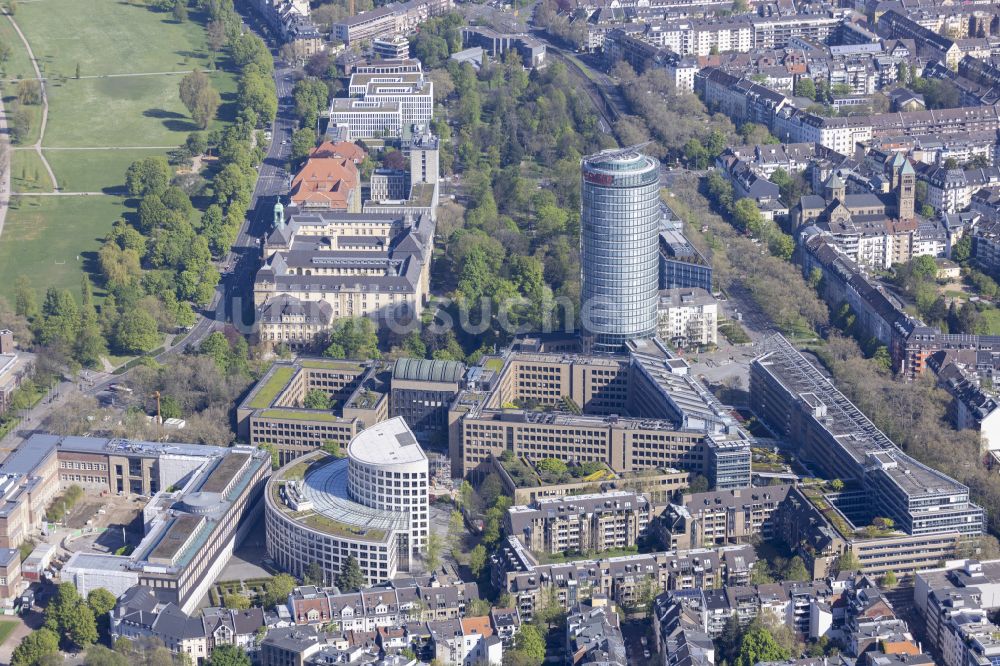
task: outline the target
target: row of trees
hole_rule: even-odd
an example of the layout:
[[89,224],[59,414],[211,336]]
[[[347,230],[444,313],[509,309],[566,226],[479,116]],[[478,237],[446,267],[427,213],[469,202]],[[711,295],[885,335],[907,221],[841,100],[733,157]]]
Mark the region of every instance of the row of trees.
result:
[[[663,69],[651,69],[638,76],[628,63],[621,61],[614,65],[611,72],[619,80],[619,88],[633,115],[623,116],[617,123],[615,129],[623,146],[652,141],[646,150],[651,154],[665,161],[681,160],[691,168],[703,169],[728,146],[739,142],[736,128],[724,114],[710,114],[703,103],[692,93],[677,90]],[[749,129],[760,143],[770,140],[765,128],[762,133],[756,126]]]
[[759,247],[710,209],[708,201],[699,190],[699,179],[692,174],[677,174],[674,179],[667,205],[686,223],[685,234],[713,264],[714,278],[720,288],[744,291],[778,329],[787,334],[810,334],[829,323],[829,310],[810,285],[804,279],[796,266],[769,253],[762,254]]

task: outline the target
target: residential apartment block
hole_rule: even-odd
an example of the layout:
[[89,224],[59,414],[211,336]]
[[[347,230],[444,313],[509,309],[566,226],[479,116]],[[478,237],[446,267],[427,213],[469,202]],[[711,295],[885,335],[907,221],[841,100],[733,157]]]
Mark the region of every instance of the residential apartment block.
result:
[[634,547],[653,517],[650,502],[643,495],[627,491],[612,491],[536,500],[532,505],[516,505],[509,508],[506,517],[506,533],[519,539],[533,552],[555,554],[569,552],[599,552]]
[[668,340],[684,345],[703,346],[717,344],[718,303],[710,293],[702,289],[675,289],[661,290],[658,308],[658,337],[663,340]]
[[711,547],[751,543],[755,537],[769,539],[775,536],[773,516],[787,496],[791,486],[781,485],[763,487],[689,494],[684,495],[682,503],[668,505],[662,520],[668,529],[671,547],[682,550],[698,547]]
[[597,559],[583,559],[557,564],[540,565],[517,538],[509,537],[492,557],[494,582],[512,596],[522,621],[530,621],[535,610],[553,596],[566,611],[580,601],[586,601],[602,595],[618,605],[627,605],[635,602],[643,587],[651,582],[654,589],[660,591],[701,587],[710,588],[747,584],[756,556],[751,546],[736,546],[717,549],[695,549],[688,551],[664,552]]

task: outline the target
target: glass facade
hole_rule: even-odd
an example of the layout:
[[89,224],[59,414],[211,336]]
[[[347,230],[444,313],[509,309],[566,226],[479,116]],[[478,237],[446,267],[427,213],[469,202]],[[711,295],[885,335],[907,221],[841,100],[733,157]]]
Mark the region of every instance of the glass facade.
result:
[[604,151],[583,159],[582,171],[581,265],[582,271],[581,316],[585,337],[589,338],[594,352],[617,352],[630,339],[654,337],[656,331],[659,270],[658,237],[660,216],[659,199],[659,170],[657,161],[632,149]]

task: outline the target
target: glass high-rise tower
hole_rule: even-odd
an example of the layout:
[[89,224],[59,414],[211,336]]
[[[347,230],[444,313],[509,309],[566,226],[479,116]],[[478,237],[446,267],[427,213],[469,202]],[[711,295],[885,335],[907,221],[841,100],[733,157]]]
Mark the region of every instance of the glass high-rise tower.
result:
[[658,295],[658,239],[660,219],[658,161],[632,148],[608,150],[583,158],[582,169],[581,268],[582,277],[581,316],[584,337],[594,352],[618,352],[628,339],[655,337],[656,332]]

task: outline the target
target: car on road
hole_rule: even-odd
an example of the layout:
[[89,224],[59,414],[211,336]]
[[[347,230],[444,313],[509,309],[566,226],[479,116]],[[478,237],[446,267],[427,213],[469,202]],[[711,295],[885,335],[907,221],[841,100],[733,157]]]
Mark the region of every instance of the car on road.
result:
[[288,143],[286,139],[284,139],[281,141],[281,145],[286,145]]
[[643,652],[643,657],[647,659],[649,659],[651,656],[650,650],[646,649]]

